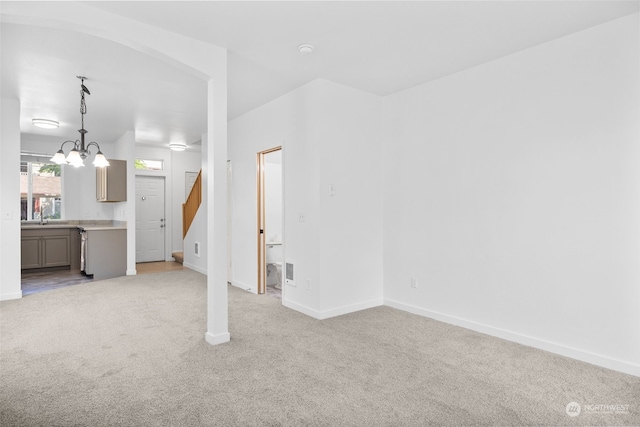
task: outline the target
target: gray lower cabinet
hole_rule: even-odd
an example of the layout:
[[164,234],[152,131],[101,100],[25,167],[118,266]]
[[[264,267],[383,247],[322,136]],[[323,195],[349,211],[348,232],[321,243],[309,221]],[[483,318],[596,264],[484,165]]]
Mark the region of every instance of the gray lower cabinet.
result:
[[71,266],[72,262],[71,257],[72,233],[78,234],[75,229],[61,228],[63,229],[44,229],[22,230],[21,237],[21,269],[27,269]]
[[85,274],[92,275],[95,280],[99,280],[122,276],[126,275],[127,263],[127,229],[103,229],[101,230],[86,230],[86,238]]
[[43,267],[41,245],[42,247],[42,238],[39,236],[26,236],[23,231],[21,241],[21,269],[39,268]]

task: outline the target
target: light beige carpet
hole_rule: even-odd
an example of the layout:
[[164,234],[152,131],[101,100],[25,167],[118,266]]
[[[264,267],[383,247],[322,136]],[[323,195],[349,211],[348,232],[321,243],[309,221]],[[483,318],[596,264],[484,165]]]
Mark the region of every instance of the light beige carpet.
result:
[[[211,347],[203,340],[206,327],[206,277],[186,269],[182,271],[119,278],[50,291],[0,303],[0,426],[291,426],[420,426],[501,425],[505,426],[576,425],[640,425],[640,379],[388,308],[380,307],[320,322],[283,307],[279,299],[250,294],[233,287],[229,288],[230,343]],[[579,402],[582,412],[573,418],[565,412],[568,402]],[[594,405],[629,405],[610,413]]]

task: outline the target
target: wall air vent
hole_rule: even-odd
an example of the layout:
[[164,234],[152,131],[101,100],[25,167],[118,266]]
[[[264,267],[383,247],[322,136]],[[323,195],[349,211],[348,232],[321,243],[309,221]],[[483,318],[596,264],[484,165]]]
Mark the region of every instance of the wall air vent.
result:
[[294,277],[294,267],[292,263],[287,262],[286,265],[285,272],[285,276],[286,284],[290,286],[295,286]]

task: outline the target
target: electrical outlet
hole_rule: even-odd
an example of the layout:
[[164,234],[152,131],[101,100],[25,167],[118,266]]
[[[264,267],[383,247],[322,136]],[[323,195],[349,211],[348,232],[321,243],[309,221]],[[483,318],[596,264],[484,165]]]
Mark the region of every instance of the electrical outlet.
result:
[[309,290],[311,289],[311,280],[309,279],[307,279],[305,285],[306,283],[306,289]]
[[416,278],[412,277],[410,280],[410,284],[411,288],[415,288],[414,289],[418,287],[418,282]]
[[299,222],[305,222],[305,214],[303,213],[299,213]]
[[194,245],[194,253],[196,257],[200,257],[200,252],[199,250],[200,244],[199,242],[195,242]]

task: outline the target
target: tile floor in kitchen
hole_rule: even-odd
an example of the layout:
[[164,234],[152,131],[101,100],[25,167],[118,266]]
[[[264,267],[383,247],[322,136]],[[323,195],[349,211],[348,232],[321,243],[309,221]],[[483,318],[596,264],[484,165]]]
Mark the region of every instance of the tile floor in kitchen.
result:
[[[22,273],[21,277],[21,286],[23,296],[54,289],[75,285],[92,281],[93,279],[84,275],[78,270],[59,270],[55,271],[35,272]],[[153,262],[136,264],[137,274],[143,274],[179,270],[183,268],[182,264],[172,261],[166,262]]]

